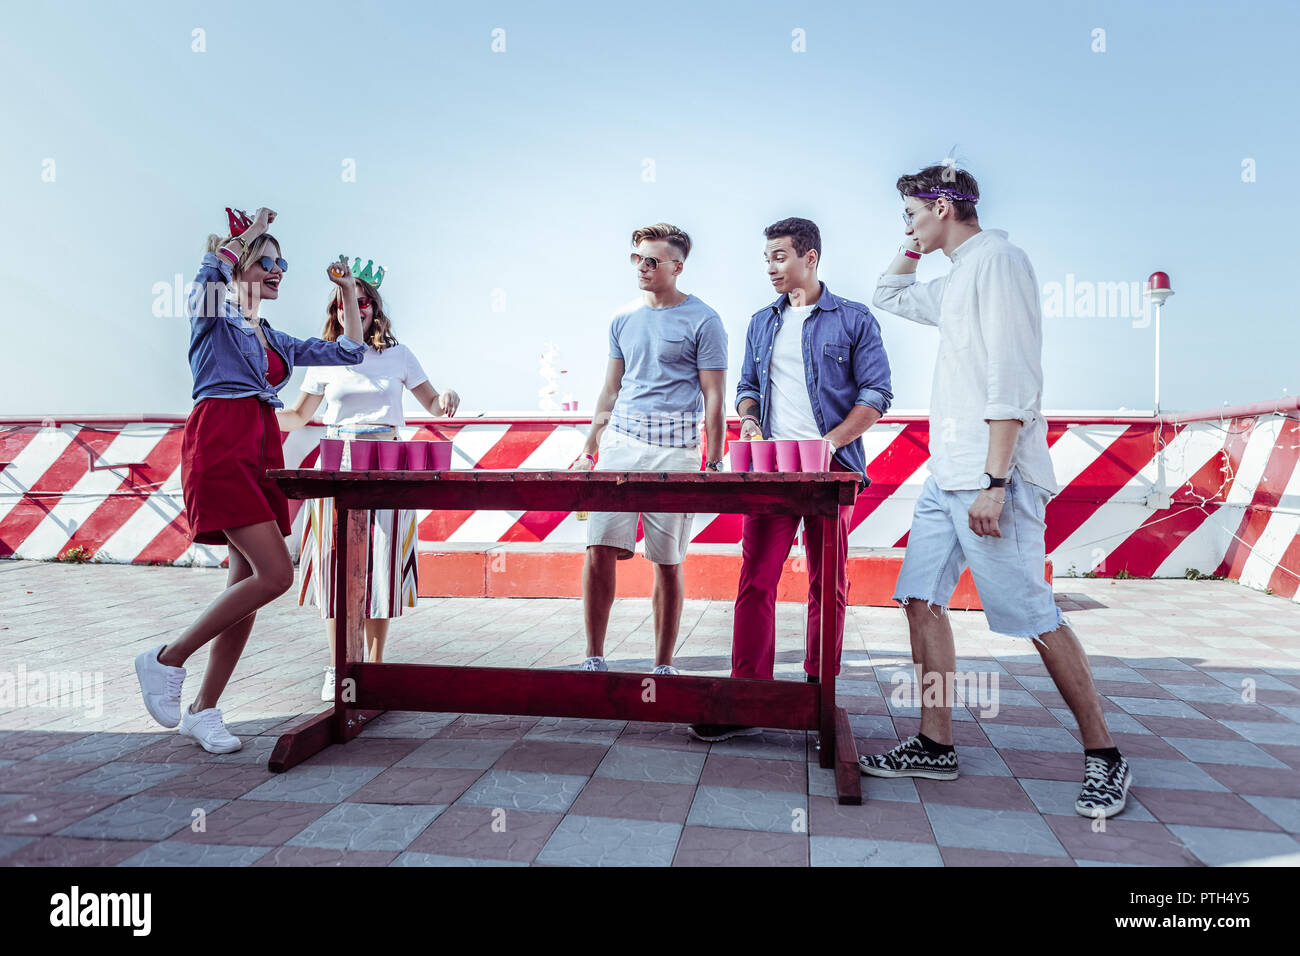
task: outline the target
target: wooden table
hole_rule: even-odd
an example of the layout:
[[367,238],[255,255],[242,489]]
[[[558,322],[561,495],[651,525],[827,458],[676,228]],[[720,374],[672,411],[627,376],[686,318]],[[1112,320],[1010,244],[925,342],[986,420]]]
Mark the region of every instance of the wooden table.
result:
[[333,706],[280,736],[268,764],[271,772],[283,772],[331,744],[345,744],[384,710],[571,717],[668,722],[733,724],[820,732],[820,766],[835,769],[840,804],[861,804],[858,756],[845,709],[835,705],[834,650],[836,575],[822,575],[820,683],[693,676],[651,677],[647,674],[516,668],[470,667],[364,662],[365,543],[370,509],[517,510],[778,514],[797,514],[823,523],[823,568],[835,568],[839,537],[838,507],[853,503],[857,476],[844,473],[644,473],[490,470],[352,472],[287,469],[268,472],[290,498],[334,498],[336,519],[336,700]]

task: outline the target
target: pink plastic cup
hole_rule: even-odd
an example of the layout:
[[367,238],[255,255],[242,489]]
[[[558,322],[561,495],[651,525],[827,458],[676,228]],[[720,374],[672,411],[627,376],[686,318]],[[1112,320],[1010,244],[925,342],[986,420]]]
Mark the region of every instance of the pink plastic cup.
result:
[[370,471],[377,470],[378,466],[377,454],[379,442],[362,440],[354,440],[350,442],[351,460],[351,471]]
[[756,440],[750,442],[752,467],[752,472],[772,472],[776,470],[776,442],[769,440]]
[[827,441],[820,439],[813,440],[802,440],[798,442],[800,469],[805,472],[815,472],[819,473],[828,471],[830,463],[830,446]]
[[383,441],[374,443],[378,446],[378,467],[383,470],[403,470],[405,466],[405,450],[401,441]]
[[451,470],[453,442],[447,441],[434,441],[426,443],[430,447],[429,456],[429,468],[433,470]]
[[732,473],[750,472],[752,463],[751,448],[751,441],[734,441],[729,444],[729,454]]
[[344,441],[339,439],[321,439],[320,444],[319,460],[321,470],[330,471],[337,471],[341,469]]
[[793,440],[778,440],[774,442],[775,448],[776,470],[780,472],[799,472],[799,453],[798,442]]
[[429,443],[424,441],[411,441],[404,442],[406,455],[406,466],[408,470],[425,470],[429,468]]

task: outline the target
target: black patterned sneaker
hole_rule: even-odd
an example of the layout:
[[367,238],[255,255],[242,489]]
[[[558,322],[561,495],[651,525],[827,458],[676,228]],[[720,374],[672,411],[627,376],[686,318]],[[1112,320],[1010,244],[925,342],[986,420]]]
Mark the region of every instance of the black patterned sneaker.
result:
[[708,724],[692,724],[689,728],[690,735],[702,741],[711,742],[717,742],[740,736],[751,736],[761,734],[762,730],[758,727],[736,725]]
[[955,749],[942,754],[931,754],[917,737],[910,737],[891,750],[883,754],[860,756],[859,761],[860,769],[863,774],[880,777],[916,777],[940,780],[949,780],[958,778],[958,766]]
[[1106,818],[1120,813],[1125,807],[1127,793],[1133,782],[1133,774],[1126,759],[1122,757],[1116,762],[1100,756],[1085,755],[1085,780],[1075,807],[1077,813],[1088,818]]

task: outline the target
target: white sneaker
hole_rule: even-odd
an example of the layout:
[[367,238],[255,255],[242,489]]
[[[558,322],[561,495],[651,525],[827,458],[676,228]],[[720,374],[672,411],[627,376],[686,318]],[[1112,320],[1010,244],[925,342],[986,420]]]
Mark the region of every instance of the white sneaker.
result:
[[680,673],[678,669],[671,665],[656,665],[651,674],[658,675],[677,675]]
[[596,671],[603,672],[608,671],[608,667],[604,658],[599,656],[593,656],[586,659],[578,666],[579,670],[586,671]]
[[158,656],[166,645],[160,645],[135,657],[135,667],[145,707],[150,715],[165,728],[174,728],[180,723],[180,699],[182,683],[186,675],[185,668],[168,666],[159,662]]
[[215,708],[206,709],[196,714],[186,708],[181,715],[179,732],[193,738],[209,753],[222,754],[240,750],[242,746],[240,739],[229,733],[224,724],[221,712]]
[[325,674],[324,681],[321,692],[321,700],[327,702],[335,702],[335,668],[331,666],[325,669]]

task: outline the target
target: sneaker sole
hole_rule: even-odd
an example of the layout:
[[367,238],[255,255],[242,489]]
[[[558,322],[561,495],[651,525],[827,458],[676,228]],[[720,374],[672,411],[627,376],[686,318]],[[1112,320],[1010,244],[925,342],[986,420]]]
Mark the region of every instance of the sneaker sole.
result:
[[749,729],[739,730],[715,736],[704,736],[697,733],[693,730],[688,731],[693,738],[706,742],[718,742],[727,740],[736,737],[761,735],[762,728],[747,728]]
[[146,655],[139,655],[135,660],[135,669],[140,690],[145,708],[151,717],[162,726],[169,729],[176,729],[180,724],[179,707],[177,719],[171,723],[166,722],[155,708],[144,686],[144,671],[145,661],[141,659]]
[[876,777],[887,778],[913,777],[938,780],[953,780],[959,777],[959,771],[942,771],[921,769],[913,770],[901,770],[897,771],[864,765],[860,760],[859,767],[862,774]]
[[1083,808],[1076,801],[1075,809],[1077,814],[1092,819],[1100,818],[1105,819],[1116,815],[1125,810],[1127,795],[1133,782],[1133,777],[1131,770],[1118,803],[1110,808]]
[[238,742],[234,747],[221,748],[209,745],[194,735],[182,729],[179,732],[192,740],[206,751],[213,754],[224,754],[236,752],[242,749],[242,741]]

